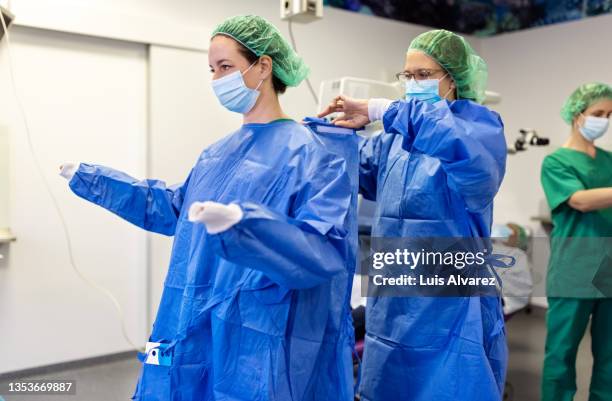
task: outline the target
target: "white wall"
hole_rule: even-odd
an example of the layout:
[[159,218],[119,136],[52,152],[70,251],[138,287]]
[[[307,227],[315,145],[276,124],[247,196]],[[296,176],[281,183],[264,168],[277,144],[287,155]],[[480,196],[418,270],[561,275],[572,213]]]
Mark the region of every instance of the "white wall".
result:
[[[537,228],[538,224],[530,221],[530,217],[540,214],[539,205],[545,199],[539,180],[541,163],[544,156],[563,144],[571,129],[560,117],[560,110],[565,99],[581,84],[593,81],[612,82],[612,56],[610,41],[612,34],[612,14],[574,22],[555,25],[492,37],[482,41],[482,53],[489,66],[489,86],[503,95],[503,102],[493,107],[501,114],[505,124],[508,142],[517,138],[519,128],[535,128],[538,133],[551,139],[551,146],[542,148],[532,147],[528,151],[508,157],[507,174],[496,203],[495,218],[499,221],[512,221]],[[608,135],[599,145],[612,149],[612,135]]]
[[[209,35],[217,24],[227,17],[240,14],[259,14],[278,26],[283,34],[288,37],[287,23],[279,18],[280,8],[278,0],[236,0],[221,3],[215,0],[182,0],[169,2],[165,0],[131,0],[119,1],[97,0],[59,0],[51,2],[44,0],[11,0],[11,6],[16,15],[16,24],[89,35],[195,50],[205,51],[208,46]],[[346,75],[376,79],[390,80],[403,67],[403,55],[411,39],[428,28],[326,7],[324,19],[310,24],[294,24],[294,28],[298,49],[312,68],[311,78],[317,91],[320,80]],[[299,91],[291,91],[284,97],[289,112],[304,113],[303,105],[299,100],[310,96],[303,84]],[[474,38],[471,43],[479,50],[480,41]]]
[[[163,0],[127,0],[123,1],[83,0],[59,0],[55,1],[39,0],[11,0],[11,9],[16,16],[15,23],[19,25],[122,40],[140,43],[149,43],[201,50],[206,42],[206,30],[195,22],[194,18],[201,14],[203,6],[210,7],[213,3],[194,0],[167,1]],[[195,6],[199,7],[200,13],[195,13]]]
[[[514,222],[531,227],[535,236],[543,238],[546,234],[541,225],[530,218],[549,213],[540,181],[540,171],[543,158],[563,144],[570,132],[570,127],[560,118],[560,110],[565,100],[580,84],[593,81],[612,82],[612,54],[610,44],[612,33],[612,14],[573,22],[555,25],[487,38],[481,42],[482,53],[489,66],[489,87],[501,93],[504,101],[494,107],[503,118],[509,143],[515,140],[520,128],[535,128],[539,134],[550,138],[552,144],[547,147],[531,147],[525,152],[508,156],[506,177],[495,202],[495,221],[500,222]],[[546,268],[550,251],[546,241],[539,239],[533,251],[532,260],[536,272],[534,278],[537,287],[536,294],[542,294],[546,277]],[[612,149],[612,134],[609,134],[597,143],[607,149]],[[546,306],[545,298],[540,297],[533,300],[534,304]]]
[[[0,123],[0,238],[2,235],[2,230],[5,230],[9,225],[9,218],[8,214],[9,206],[9,194],[7,190],[1,190],[4,188],[8,189],[9,183],[9,165],[10,147],[8,127],[5,126]],[[0,258],[2,258],[2,248],[0,245]]]
[[[74,196],[63,179],[57,175],[60,162],[85,160],[115,166],[140,177],[145,173],[147,81],[146,48],[140,45],[19,27],[12,29],[12,50],[18,90],[27,114],[34,149],[50,189],[57,198],[71,235],[76,263],[82,272],[112,291],[123,306],[126,315],[128,332],[133,341],[143,343],[146,334],[145,236],[141,231]],[[119,323],[111,302],[82,282],[71,269],[60,221],[41,178],[37,173],[22,121],[16,106],[9,79],[6,46],[0,49],[0,121],[9,127],[11,148],[10,167],[10,224],[18,241],[10,245],[8,256],[0,264],[0,373],[121,351],[131,348],[122,337]]]

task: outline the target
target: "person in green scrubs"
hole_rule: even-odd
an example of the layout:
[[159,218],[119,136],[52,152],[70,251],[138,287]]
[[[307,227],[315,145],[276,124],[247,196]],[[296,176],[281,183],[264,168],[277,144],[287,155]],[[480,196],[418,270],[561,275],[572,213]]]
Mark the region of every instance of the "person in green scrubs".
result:
[[600,83],[591,83],[580,86],[568,99],[562,109],[562,117],[572,127],[571,134],[563,146],[545,158],[541,169],[541,180],[552,215],[551,254],[548,267],[547,286],[548,307],[547,316],[547,333],[542,384],[542,401],[572,401],[576,390],[576,370],[575,365],[578,346],[591,318],[592,351],[594,362],[590,388],[589,401],[612,401],[612,291],[609,286],[612,275],[612,152],[595,146],[594,141],[606,133],[612,113],[612,86]]

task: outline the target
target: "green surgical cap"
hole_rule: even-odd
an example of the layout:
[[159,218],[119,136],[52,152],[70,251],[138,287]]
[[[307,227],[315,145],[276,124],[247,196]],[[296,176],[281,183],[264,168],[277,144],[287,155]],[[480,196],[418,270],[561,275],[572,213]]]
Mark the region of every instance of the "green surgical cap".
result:
[[571,94],[564,104],[561,110],[561,116],[566,123],[571,124],[576,116],[583,112],[590,106],[600,100],[608,99],[612,101],[612,86],[602,83],[588,83],[582,85]]
[[448,72],[455,82],[457,89],[457,97],[463,99],[470,99],[480,103],[484,102],[488,75],[487,66],[483,59],[477,54],[463,37],[446,30],[433,30],[421,34],[414,39],[411,43],[408,50],[418,50],[423,52],[430,56]]
[[269,56],[273,62],[273,74],[285,84],[288,86],[296,86],[308,76],[309,72],[309,68],[304,62],[295,52],[291,46],[283,37],[276,27],[263,18],[258,16],[250,15],[232,17],[222,22],[213,32],[212,37],[220,34],[228,36],[237,41],[251,51],[258,57],[265,55]]

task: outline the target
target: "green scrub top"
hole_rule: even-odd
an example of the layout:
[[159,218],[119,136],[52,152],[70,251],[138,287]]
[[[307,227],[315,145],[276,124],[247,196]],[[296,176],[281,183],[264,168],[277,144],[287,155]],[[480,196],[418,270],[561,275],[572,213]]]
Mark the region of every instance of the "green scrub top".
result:
[[612,152],[597,148],[594,158],[583,152],[567,148],[561,148],[544,158],[541,174],[541,180],[547,200],[551,210],[553,226],[551,237],[551,254],[548,265],[547,286],[547,297],[599,298],[612,296],[612,207],[589,212],[581,212],[571,207],[567,201],[576,191],[607,187],[612,187]]

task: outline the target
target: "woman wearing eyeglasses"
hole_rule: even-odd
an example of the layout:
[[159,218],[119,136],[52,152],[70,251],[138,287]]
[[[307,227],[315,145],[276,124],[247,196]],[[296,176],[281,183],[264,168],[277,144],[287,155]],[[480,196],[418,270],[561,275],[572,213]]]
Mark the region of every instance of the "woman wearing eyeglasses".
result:
[[[360,191],[366,199],[378,201],[372,237],[448,237],[463,238],[490,237],[493,202],[505,172],[506,148],[502,122],[498,114],[479,104],[483,101],[487,75],[487,66],[462,37],[444,30],[435,30],[424,33],[413,40],[406,55],[404,71],[397,76],[405,82],[406,99],[393,102],[383,99],[357,100],[341,96],[336,98],[320,116],[343,111],[334,121],[337,125],[356,128],[382,118],[385,132],[362,141],[360,148]],[[507,359],[504,323],[500,298],[486,297],[369,297],[366,314],[366,334],[360,394],[363,401],[409,400],[414,401],[493,401],[502,399]]]

